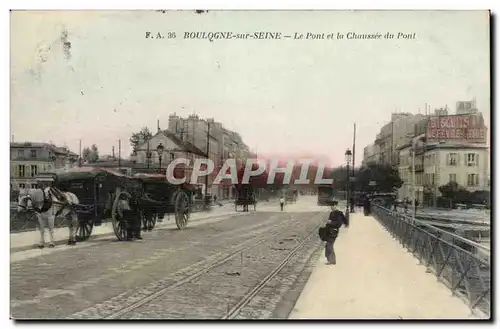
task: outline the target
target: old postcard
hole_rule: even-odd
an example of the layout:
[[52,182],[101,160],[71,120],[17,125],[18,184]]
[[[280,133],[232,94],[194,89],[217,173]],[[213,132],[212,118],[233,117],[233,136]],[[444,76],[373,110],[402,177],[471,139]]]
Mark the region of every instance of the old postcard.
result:
[[489,319],[491,306],[490,213],[490,12],[485,11],[295,11],[149,10],[121,11],[24,11],[11,11],[10,142],[10,312],[12,319],[395,319]]

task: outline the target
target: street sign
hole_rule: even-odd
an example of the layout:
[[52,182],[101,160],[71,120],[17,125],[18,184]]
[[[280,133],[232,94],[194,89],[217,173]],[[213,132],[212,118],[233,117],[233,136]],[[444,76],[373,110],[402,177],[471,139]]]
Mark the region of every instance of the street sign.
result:
[[377,186],[376,181],[373,181],[373,180],[369,182],[369,186],[376,186],[376,184]]
[[356,181],[356,177],[349,177],[349,181],[352,182]]

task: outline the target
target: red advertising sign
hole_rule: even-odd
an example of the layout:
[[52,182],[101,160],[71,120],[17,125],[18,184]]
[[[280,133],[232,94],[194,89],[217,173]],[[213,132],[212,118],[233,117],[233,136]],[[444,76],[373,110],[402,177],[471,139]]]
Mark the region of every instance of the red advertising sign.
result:
[[483,118],[480,114],[468,114],[464,115],[453,115],[432,117],[429,119],[426,136],[428,142],[451,141],[475,143],[486,143],[486,127]]

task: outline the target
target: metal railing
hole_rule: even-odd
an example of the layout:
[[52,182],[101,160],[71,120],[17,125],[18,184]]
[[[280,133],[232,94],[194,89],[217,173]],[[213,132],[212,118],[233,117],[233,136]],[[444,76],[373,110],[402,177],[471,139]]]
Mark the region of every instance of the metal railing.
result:
[[456,295],[463,299],[471,309],[482,317],[490,317],[491,307],[491,285],[490,248],[452,233],[411,218],[403,214],[399,214],[386,208],[376,205],[372,205],[374,216],[401,244],[419,260],[421,264],[426,266],[428,271],[434,273],[439,281],[446,285]]

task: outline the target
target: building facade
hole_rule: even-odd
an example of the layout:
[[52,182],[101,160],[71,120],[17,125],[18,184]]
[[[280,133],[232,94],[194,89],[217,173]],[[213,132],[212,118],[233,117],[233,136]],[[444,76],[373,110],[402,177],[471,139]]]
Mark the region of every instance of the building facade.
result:
[[[189,142],[180,140],[175,134],[167,130],[160,130],[148,141],[144,142],[137,148],[135,153],[130,159],[135,163],[134,170],[136,171],[140,168],[153,171],[156,169],[159,171],[165,171],[168,166],[173,160],[181,158],[187,159],[191,165],[185,167],[186,173],[191,172],[195,159],[206,159],[206,152],[198,148]],[[208,193],[212,195],[218,195],[219,191],[223,185],[217,186],[213,185],[214,175],[209,175],[208,180]],[[216,151],[218,146],[218,142],[211,139],[211,146],[213,151],[209,151],[209,158],[217,164],[220,160]],[[206,181],[204,177],[200,177],[199,182],[190,182],[197,185],[203,195],[205,192],[205,185]],[[156,149],[160,144],[164,147],[163,152],[161,154],[161,168],[160,165],[160,155]]]
[[[220,122],[216,122],[213,118],[203,119],[195,114],[190,115],[185,119],[175,114],[169,116],[168,130],[174,134],[179,140],[188,142],[204,152],[207,152],[207,136],[209,140],[208,156],[214,163],[216,168],[220,168],[227,159],[234,158],[238,162],[244,162],[247,158],[255,157],[244,142],[239,134],[224,127]],[[229,185],[224,184],[217,186],[210,186],[211,195],[215,195],[220,199],[233,198],[233,192]]]
[[47,143],[30,142],[18,143],[10,143],[10,163],[11,167],[10,178],[12,190],[18,190],[24,188],[34,188],[38,187],[36,176],[40,173],[67,167],[71,167],[77,164],[79,156],[68,149],[64,147],[60,147]]
[[[424,145],[417,147],[415,155],[415,183],[416,197],[420,203],[431,206],[436,206],[438,197],[440,197],[439,187],[449,183],[454,182],[471,192],[485,190],[489,190],[489,155],[488,148],[482,145],[451,143],[440,143],[442,144]],[[402,199],[408,197],[410,200],[413,196],[412,188],[413,184],[411,145],[403,147],[400,151],[400,160],[399,171],[403,184],[399,191],[399,198]]]
[[390,122],[384,125],[376,136],[374,143],[365,150],[364,162],[373,162],[391,165],[398,165],[399,159],[399,149],[410,141],[415,135],[415,125],[425,119],[427,117],[421,114],[401,113],[392,113]]
[[[490,157],[486,139],[487,128],[484,123],[481,113],[475,108],[475,101],[457,102],[455,114],[449,115],[447,106],[436,109],[432,115],[427,115],[404,113],[394,113],[391,118],[391,122],[383,126],[377,135],[374,144],[364,148],[364,163],[373,162],[397,165],[403,184],[399,191],[399,198],[412,198],[414,187],[416,199],[423,204],[435,206],[440,195],[439,187],[454,181],[471,192],[490,189]],[[413,175],[412,158],[413,146],[415,144],[415,175]]]
[[364,165],[370,163],[379,163],[379,153],[378,145],[374,144],[370,144],[364,148],[364,152],[362,164]]

